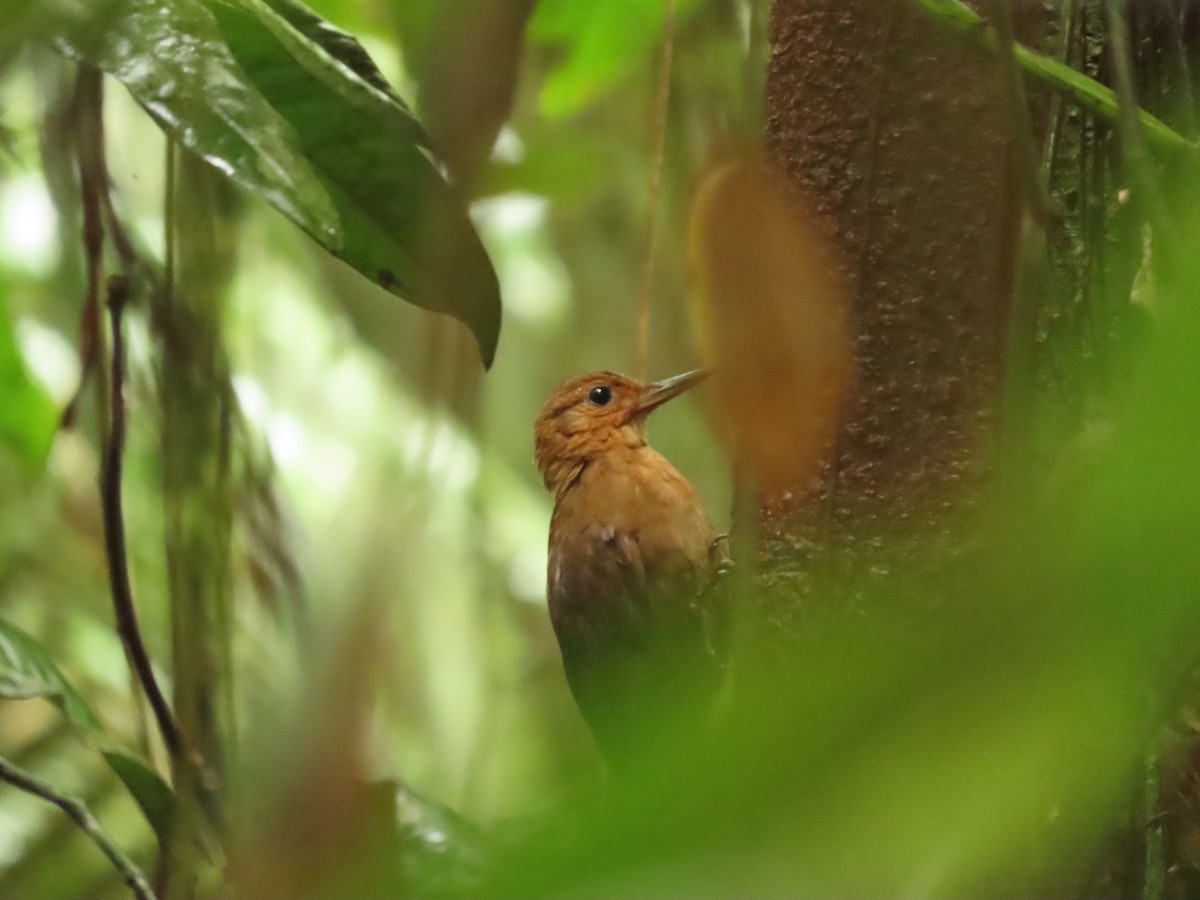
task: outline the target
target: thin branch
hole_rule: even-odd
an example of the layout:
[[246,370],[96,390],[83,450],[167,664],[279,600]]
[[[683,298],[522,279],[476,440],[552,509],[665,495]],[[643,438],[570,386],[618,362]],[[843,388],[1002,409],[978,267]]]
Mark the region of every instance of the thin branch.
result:
[[108,303],[113,343],[111,373],[110,426],[104,449],[101,478],[101,494],[106,550],[117,629],[135,672],[144,689],[166,746],[173,758],[182,750],[181,735],[165,695],[159,685],[139,628],[129,575],[121,491],[122,461],[125,433],[124,375],[125,364],[121,322],[122,311],[128,295],[128,281],[122,277],[112,277],[108,284]]
[[1108,22],[1110,45],[1117,99],[1119,106],[1118,126],[1125,160],[1137,182],[1153,186],[1154,180],[1149,170],[1150,164],[1144,135],[1137,113],[1138,109],[1133,79],[1130,39],[1123,0],[1106,0],[1105,7]]
[[[1058,157],[1058,147],[1062,132],[1062,125],[1064,118],[1062,93],[1057,93],[1052,96],[1048,118],[1047,131],[1043,149],[1042,164],[1043,176],[1047,185],[1053,184],[1054,167]],[[1058,32],[1061,38],[1061,46],[1058,51],[1059,61],[1066,65],[1075,40],[1077,20],[1077,12],[1079,0],[1065,0],[1061,9],[1058,25]]]
[[1191,72],[1180,16],[1181,11],[1177,8],[1176,0],[1165,0],[1166,16],[1170,29],[1170,50],[1176,73],[1175,83],[1171,89],[1178,91],[1180,100],[1178,111],[1186,134],[1194,137],[1196,129],[1195,115],[1196,111]]
[[1005,401],[998,429],[1007,464],[1016,469],[1015,484],[1027,483],[1029,456],[1028,424],[1032,409],[1037,319],[1039,310],[1044,304],[1050,264],[1046,233],[1050,204],[1049,195],[1035,142],[1022,73],[1017,60],[1015,31],[1009,0],[990,0],[987,8],[995,25],[998,44],[998,58],[1006,86],[1007,103],[1015,150],[1014,169],[1020,192],[1020,200],[1015,252],[1011,260],[1014,272],[1009,313]]
[[92,67],[80,65],[70,106],[71,134],[74,139],[80,186],[82,217],[82,240],[85,257],[86,284],[79,329],[80,384],[61,414],[60,427],[70,430],[75,424],[80,397],[101,353],[100,283],[102,278],[103,256],[102,187],[105,176],[97,152],[103,145],[103,85],[101,71]]
[[102,145],[100,158],[104,177],[104,188],[101,192],[100,197],[104,217],[113,246],[122,265],[127,269],[144,268],[144,263],[116,210],[113,202],[111,184],[108,175],[106,159]]
[[1139,117],[1134,85],[1130,40],[1125,14],[1125,4],[1120,0],[1106,0],[1105,8],[1108,20],[1111,52],[1119,106],[1118,132],[1120,136],[1123,161],[1135,188],[1133,199],[1140,209],[1143,219],[1153,225],[1154,239],[1162,242],[1173,258],[1177,258],[1175,238],[1147,148],[1145,126]]
[[647,242],[643,274],[638,330],[637,374],[641,379],[646,377],[648,367],[652,287],[656,244],[658,210],[664,164],[674,38],[674,25],[675,11],[674,0],[664,0],[664,37],[658,77],[654,124],[654,143],[649,203],[647,215]]
[[1017,44],[1009,0],[990,0],[989,8],[996,26],[999,45],[998,57],[1008,86],[1009,113],[1014,134],[1017,155],[1016,166],[1027,209],[1041,227],[1045,226],[1049,208],[1049,195],[1042,176],[1024,84],[1016,53]]
[[[1117,123],[1120,117],[1120,103],[1112,90],[1061,62],[1018,44],[1014,48],[1014,54],[1021,67],[1030,75],[1054,89],[1062,92],[1083,107],[1104,118]],[[909,0],[943,23],[960,31],[977,37],[984,46],[993,51],[998,47],[996,30],[961,0]],[[1149,112],[1135,108],[1135,114],[1145,134],[1146,141],[1154,151],[1166,156],[1182,153],[1195,161],[1200,157],[1200,149]]]
[[53,804],[60,809],[81,828],[102,851],[117,870],[138,900],[155,900],[155,896],[146,879],[138,868],[108,836],[88,809],[81,801],[61,794],[48,782],[19,768],[0,756],[0,780]]

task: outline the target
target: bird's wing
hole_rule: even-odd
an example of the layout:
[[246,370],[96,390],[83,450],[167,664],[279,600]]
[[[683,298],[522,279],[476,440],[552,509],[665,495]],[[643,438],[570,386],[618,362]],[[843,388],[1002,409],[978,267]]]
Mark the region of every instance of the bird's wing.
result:
[[567,535],[551,549],[548,591],[552,623],[565,655],[576,647],[611,641],[622,644],[634,638],[645,613],[641,610],[646,590],[646,572],[635,536],[617,531],[611,525],[591,524],[576,533]]
[[644,752],[648,733],[679,735],[679,719],[699,720],[698,703],[705,704],[722,670],[711,649],[711,620],[700,592],[702,572],[682,572],[676,579],[647,579],[646,564],[636,536],[594,523],[551,549],[549,592],[551,618],[562,653],[564,668],[571,691],[607,758],[619,765],[621,759]]

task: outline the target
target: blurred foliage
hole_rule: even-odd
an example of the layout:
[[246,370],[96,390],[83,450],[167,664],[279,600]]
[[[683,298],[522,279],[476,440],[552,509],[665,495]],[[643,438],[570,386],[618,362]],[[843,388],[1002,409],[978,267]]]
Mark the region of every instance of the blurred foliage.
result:
[[[104,119],[113,206],[107,268],[139,272],[126,320],[129,430],[124,485],[129,562],[143,633],[168,685],[183,641],[170,605],[186,590],[168,564],[171,535],[217,533],[206,514],[182,521],[162,441],[172,338],[216,342],[203,389],[225,393],[219,446],[229,570],[227,621],[203,624],[222,670],[223,758],[215,769],[229,827],[187,849],[199,881],[169,891],[217,895],[226,870],[253,896],[669,895],[923,895],[1070,893],[1076,873],[1110,848],[1113,820],[1129,809],[1156,808],[1158,741],[1190,694],[1196,632],[1198,397],[1194,172],[1155,170],[1182,252],[1172,257],[1117,196],[1124,183],[1108,126],[1035,92],[1033,102],[1059,152],[1046,175],[1062,216],[1050,234],[1054,304],[1039,312],[1030,439],[1036,467],[996,486],[975,548],[931,578],[816,572],[810,595],[853,595],[856,615],[777,609],[804,622],[800,641],[783,650],[760,637],[761,622],[739,621],[727,724],[712,748],[688,747],[625,784],[609,780],[567,692],[543,604],[549,504],[530,461],[530,425],[545,395],[566,377],[588,369],[632,367],[650,174],[655,61],[664,21],[659,3],[545,0],[466,36],[482,7],[459,0],[256,0],[42,0],[0,9],[0,753],[85,801],[145,872],[155,873],[176,799],[161,775],[172,772],[114,634],[97,485],[104,411],[78,353],[85,274],[72,102],[78,65],[106,71]],[[694,363],[686,302],[686,213],[713,151],[758,139],[768,3],[763,0],[684,0],[678,5],[650,372],[667,376]],[[124,896],[122,879],[50,808],[0,785],[0,897]],[[684,401],[655,415],[654,442],[698,486],[720,531],[729,524],[731,476],[698,405]],[[208,246],[169,249],[167,135],[220,173]],[[167,328],[162,276],[177,265],[213,282],[211,319]],[[1104,82],[1096,16],[1040,50]],[[1159,79],[1138,85],[1149,111],[1188,134]],[[1136,851],[1148,859],[1161,835],[1148,811],[1134,826]],[[1137,896],[1158,896],[1171,879],[1148,864]],[[55,429],[82,380],[77,427]],[[493,369],[483,378],[469,331],[431,309],[466,322]],[[489,36],[507,48],[490,69]],[[1134,46],[1157,47],[1149,25]]]
[[45,461],[57,423],[58,414],[53,402],[41,385],[31,378],[20,351],[11,321],[5,310],[0,310],[0,384],[5,400],[0,416],[0,444],[6,452],[31,469],[39,469]]
[[159,837],[164,839],[170,830],[174,803],[171,790],[154,771],[143,762],[120,748],[105,735],[104,727],[84,698],[66,681],[57,667],[33,639],[13,626],[0,622],[0,698],[11,700],[26,700],[39,697],[51,700],[83,737],[99,749],[117,777],[122,781]]
[[[645,64],[662,37],[664,17],[662,5],[628,0],[606,3],[588,3],[583,0],[547,0],[538,4],[529,28],[532,41],[558,49],[562,58],[549,73],[540,94],[539,105],[544,115],[554,118],[576,114],[595,98]],[[700,5],[694,0],[683,0],[676,4],[679,13],[687,13]]]

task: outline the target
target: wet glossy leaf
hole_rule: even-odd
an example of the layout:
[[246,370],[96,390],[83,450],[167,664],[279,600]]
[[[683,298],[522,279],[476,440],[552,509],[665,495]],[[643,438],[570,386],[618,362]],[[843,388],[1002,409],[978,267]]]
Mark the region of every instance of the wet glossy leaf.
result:
[[[350,69],[352,73],[399,105],[407,112],[407,108],[357,39],[319,16],[312,10],[295,0],[267,0],[271,8],[294,28],[336,60]],[[423,139],[419,127],[414,134],[414,138],[420,143]]]
[[76,6],[49,38],[64,54],[99,67],[120,80],[166,132],[246,188],[260,194],[326,248],[382,287],[424,308],[458,317],[474,331],[486,365],[494,355],[500,320],[499,290],[493,269],[459,197],[438,171],[419,122],[389,89],[359,44],[291,0],[210,0],[113,0],[106,16],[97,19],[87,6]]
[[336,208],[312,167],[297,147],[289,125],[240,74],[203,0],[112,0],[99,16],[86,4],[77,5],[48,37],[67,56],[94,65],[121,81],[161,127],[187,147],[248,188],[257,192],[331,250],[340,240]]

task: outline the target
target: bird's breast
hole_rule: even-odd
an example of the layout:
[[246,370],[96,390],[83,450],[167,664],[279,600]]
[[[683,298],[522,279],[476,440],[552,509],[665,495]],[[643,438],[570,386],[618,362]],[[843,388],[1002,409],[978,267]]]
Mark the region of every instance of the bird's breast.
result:
[[550,532],[548,585],[552,614],[573,607],[601,604],[613,595],[635,593],[677,580],[693,578],[708,565],[709,546],[715,534],[694,488],[659,454],[646,446],[592,460],[576,483],[557,497]]

